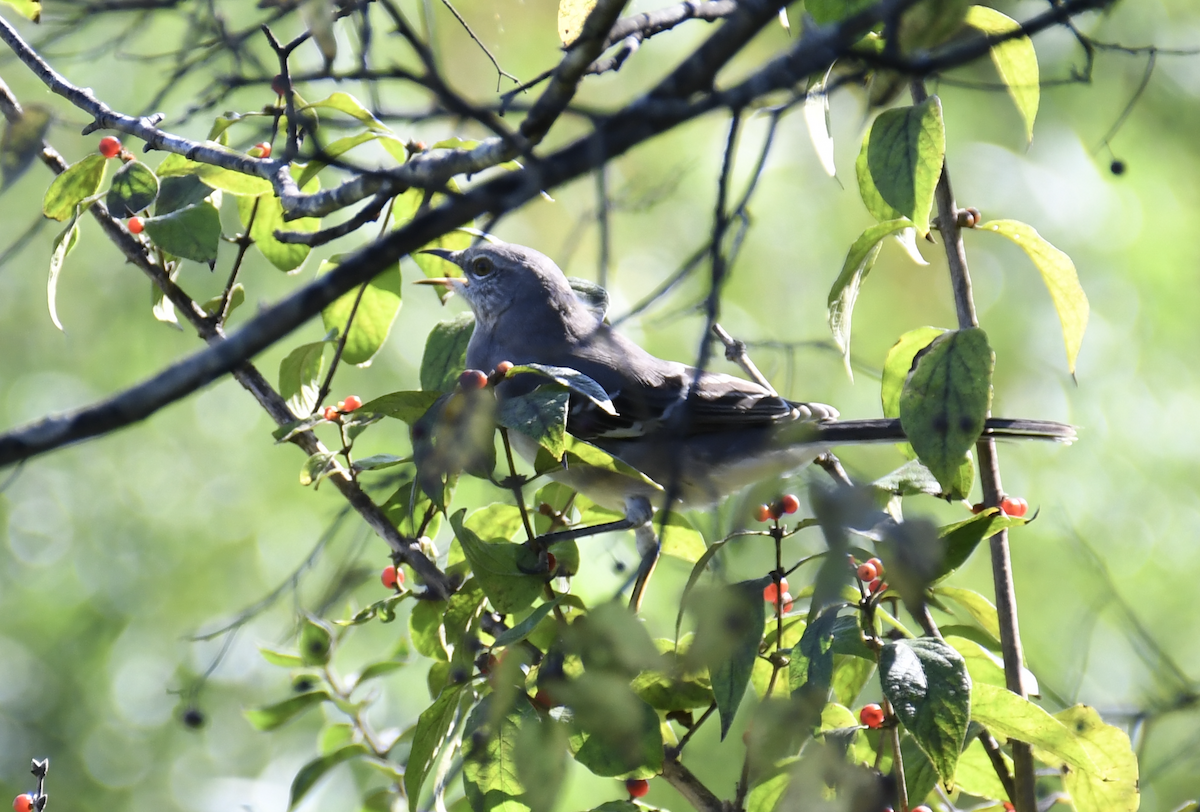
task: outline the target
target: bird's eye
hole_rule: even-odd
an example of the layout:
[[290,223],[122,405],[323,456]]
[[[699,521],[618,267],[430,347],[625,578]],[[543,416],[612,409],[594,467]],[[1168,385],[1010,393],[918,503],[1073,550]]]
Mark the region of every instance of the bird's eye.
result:
[[485,277],[492,273],[494,269],[493,263],[489,258],[481,256],[474,259],[471,263],[471,268],[474,275],[478,277]]

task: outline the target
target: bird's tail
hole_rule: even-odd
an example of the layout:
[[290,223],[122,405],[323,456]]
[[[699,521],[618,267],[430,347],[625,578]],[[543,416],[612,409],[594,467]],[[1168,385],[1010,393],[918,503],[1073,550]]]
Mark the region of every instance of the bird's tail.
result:
[[[805,427],[813,432],[813,440],[832,445],[881,442],[903,442],[907,439],[899,419],[880,418],[843,420],[810,423]],[[1027,439],[1048,440],[1070,443],[1076,439],[1075,426],[1052,421],[1024,419],[990,418],[985,423],[984,435],[1001,439]]]

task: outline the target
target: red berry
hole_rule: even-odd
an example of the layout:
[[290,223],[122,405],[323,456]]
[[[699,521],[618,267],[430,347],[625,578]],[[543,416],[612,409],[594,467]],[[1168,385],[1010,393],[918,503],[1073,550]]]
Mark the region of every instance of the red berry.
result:
[[911,808],[911,812],[932,812],[929,806],[923,805]]
[[793,600],[791,594],[785,591],[780,598],[779,604],[781,604],[782,612],[786,614],[792,611],[793,607]]
[[875,567],[877,573],[877,577],[882,577],[885,570],[882,562],[878,557],[874,557],[865,562]]
[[625,782],[625,787],[631,798],[640,798],[645,796],[649,790],[649,782],[645,779],[627,779]]
[[34,802],[32,796],[28,794],[22,794],[15,797],[13,804],[13,808],[15,812],[31,812],[34,808]]
[[509,361],[501,361],[496,365],[495,372],[502,377],[506,375],[513,368],[514,364]]
[[1001,511],[1007,515],[1015,517],[1022,517],[1026,515],[1028,508],[1028,504],[1023,498],[1006,496],[1002,501],[1000,505]]
[[877,729],[881,727],[884,721],[885,715],[880,705],[872,703],[864,706],[860,711],[859,715],[860,723],[864,726],[873,729]]
[[271,89],[279,96],[285,96],[288,85],[281,74],[274,77],[271,83]]
[[118,138],[111,136],[106,136],[100,140],[98,150],[101,155],[106,158],[111,158],[115,157],[121,152],[122,146],[121,142]]
[[248,150],[247,154],[251,157],[258,158],[269,158],[272,150],[270,143],[266,142],[261,142]]
[[781,592],[786,592],[788,588],[788,583],[786,578],[781,578],[778,584],[773,582],[767,585],[763,591],[763,597],[765,602],[772,603],[776,602]]
[[770,515],[772,519],[779,520],[784,514],[784,508],[780,501],[775,501],[769,507]]
[[547,552],[547,559],[548,571],[552,574],[557,571],[557,562],[556,558],[554,554]]
[[792,514],[798,511],[800,503],[797,497],[792,494],[786,494],[781,499],[781,506],[785,514]]
[[1007,812],[1015,812],[1015,807],[1011,802],[1005,801],[1003,804],[1003,809]]
[[481,389],[487,385],[488,379],[486,374],[480,370],[468,369],[461,374],[459,380],[460,387],[465,391],[476,391]]
[[770,520],[772,516],[771,507],[765,504],[762,504],[757,507],[755,511],[755,517],[758,522],[766,522]]
[[538,689],[532,700],[533,704],[542,708],[548,710],[556,706],[548,691],[544,689]]
[[870,562],[866,562],[857,567],[856,574],[859,580],[866,582],[870,582],[876,579],[879,574],[874,564]]
[[362,400],[357,396],[351,395],[344,400],[341,405],[341,410],[345,412],[351,412],[360,408],[363,404]]
[[868,592],[872,594],[878,591],[882,582],[880,578],[875,578],[868,583]]
[[402,582],[403,578],[402,572],[399,572],[394,565],[388,565],[381,571],[381,581],[386,588],[393,589],[397,588],[398,584]]
[[141,234],[144,230],[144,222],[140,217],[134,216],[128,219],[127,224],[127,228],[131,234]]
[[337,408],[333,406],[327,406],[323,411],[322,416],[325,420],[331,422],[337,420],[339,416]]

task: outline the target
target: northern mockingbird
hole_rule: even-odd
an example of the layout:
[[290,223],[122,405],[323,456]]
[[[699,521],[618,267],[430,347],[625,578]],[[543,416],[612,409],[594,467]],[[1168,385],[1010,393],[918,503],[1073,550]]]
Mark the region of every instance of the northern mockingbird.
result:
[[[466,352],[466,367],[490,372],[502,361],[566,367],[585,374],[602,387],[610,398],[616,415],[604,411],[592,401],[572,394],[567,421],[568,432],[620,459],[673,493],[682,507],[711,504],[751,483],[797,470],[837,444],[905,441],[899,419],[838,420],[838,412],[828,404],[791,402],[760,385],[728,374],[698,370],[681,363],[657,358],[604,323],[600,314],[581,300],[555,262],[535,250],[512,244],[482,244],[459,251],[427,250],[463,269],[463,277],[418,280],[446,287],[465,298],[477,321]],[[624,511],[632,526],[649,521],[652,503],[662,503],[664,491],[599,468],[570,467],[550,475],[606,507]],[[1044,421],[990,419],[986,431],[993,435],[1067,440],[1075,436],[1072,427]],[[532,375],[520,375],[498,384],[496,394],[501,399],[529,392],[545,380]],[[513,432],[512,443],[531,462],[538,451],[533,440]],[[639,534],[639,548],[645,547],[645,534]]]

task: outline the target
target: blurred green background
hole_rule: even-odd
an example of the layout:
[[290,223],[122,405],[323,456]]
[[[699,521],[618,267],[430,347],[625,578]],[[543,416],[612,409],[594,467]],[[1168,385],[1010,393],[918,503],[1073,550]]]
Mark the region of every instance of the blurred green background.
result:
[[[1200,56],[1164,56],[1110,150],[1100,144],[1142,81],[1147,55],[1099,52],[1092,81],[1047,88],[1031,145],[1006,95],[942,84],[950,166],[959,205],[1028,222],[1073,258],[1093,307],[1075,381],[1068,375],[1058,321],[1037,272],[1018,249],[986,233],[966,235],[981,320],[997,353],[995,413],[1069,421],[1081,429],[1072,447],[1004,445],[1001,452],[1005,487],[1041,511],[1036,522],[1011,537],[1026,658],[1049,696],[1096,705],[1114,725],[1151,718],[1140,730],[1143,810],[1168,810],[1200,793],[1200,750],[1192,675],[1200,675],[1200,615],[1195,608],[1200,512],[1200,249],[1193,225],[1200,220]],[[30,757],[51,757],[49,791],[57,810],[283,810],[292,776],[315,752],[320,713],[270,735],[252,731],[240,711],[288,696],[289,674],[261,660],[258,645],[285,645],[300,608],[338,616],[385,595],[374,574],[386,563],[386,547],[354,519],[344,522],[295,585],[232,636],[193,643],[194,634],[218,628],[288,580],[317,544],[344,504],[330,486],[313,492],[298,485],[301,454],[272,442],[270,422],[234,381],[225,380],[125,431],[30,461],[0,496],[0,794],[28,790]],[[954,316],[940,246],[921,245],[930,266],[920,268],[889,243],[863,289],[854,318],[855,382],[848,380],[825,327],[825,298],[851,242],[871,221],[856,193],[853,164],[867,119],[861,94],[843,90],[831,100],[838,180],[821,171],[798,110],[785,118],[750,212],[754,221],[723,298],[721,321],[733,335],[753,343],[754,360],[789,397],[835,403],[845,417],[879,416],[878,367],[898,335],[921,325],[953,326]],[[47,315],[45,282],[54,223],[0,268],[0,427],[7,428],[117,392],[200,347],[197,338],[152,319],[149,284],[88,222],[58,285],[62,334]],[[607,168],[612,210],[611,313],[626,312],[702,244],[709,228],[727,119],[713,114],[640,147]],[[55,28],[62,11],[49,1],[44,26],[17,25],[28,38],[57,37],[44,51],[55,67],[121,112],[141,113],[170,65],[131,57],[176,49],[192,23],[181,9],[139,23],[132,14],[96,16],[68,31]],[[573,275],[598,278],[595,180],[586,177],[502,220],[495,233],[546,252]],[[460,0],[456,5],[507,70],[526,80],[555,62],[558,47],[554,4],[545,0]],[[369,368],[341,371],[333,399],[417,388],[417,369],[430,325],[463,309],[460,301],[440,307],[430,290],[406,287],[404,305],[384,351]],[[1104,41],[1175,48],[1200,47],[1200,8],[1185,0],[1145,0],[1081,18],[1081,29]],[[695,22],[646,43],[621,72],[587,80],[578,100],[585,106],[611,108],[657,79],[710,30]],[[659,355],[693,361],[704,322],[690,308],[706,291],[703,273],[622,329]],[[494,99],[496,73],[441,4],[432,3],[439,56],[456,87],[483,103]],[[48,105],[59,118],[47,137],[71,162],[93,150],[97,136],[80,137],[84,116],[48,92],[6,52],[0,73],[22,102]],[[631,537],[603,537],[581,543],[586,566],[572,588],[590,602],[610,597],[634,557]],[[380,728],[406,728],[428,703],[425,660],[386,680],[371,719]],[[319,249],[295,278],[280,274],[255,255],[243,272],[249,300],[235,323],[314,275],[318,259],[358,244],[353,238]],[[35,220],[50,174],[39,164],[0,197],[0,244],[9,245]],[[741,757],[721,757],[711,725],[689,746],[689,761],[718,794],[731,795]],[[383,780],[374,774],[341,767],[305,802],[304,809],[356,809],[360,791]],[[654,634],[667,635],[688,567],[668,560],[652,584],[647,615]],[[174,123],[214,77],[203,68],[178,84],[162,104],[167,128],[200,139],[209,128],[203,117]],[[338,656],[344,671],[389,648],[407,628],[402,621],[359,628]],[[1067,78],[1083,58],[1068,31],[1052,31],[1036,40],[1044,79]],[[625,796],[620,783],[574,770],[560,804],[566,811]],[[767,543],[727,546],[722,577],[759,577],[772,565]],[[187,262],[179,282],[199,301],[219,291],[233,256],[227,244],[216,272]],[[857,477],[879,476],[904,461],[892,448],[848,449],[842,458]],[[744,127],[735,176],[739,195],[760,148],[767,120],[758,116]],[[467,125],[394,122],[399,135],[428,141],[482,135]],[[325,333],[318,321],[254,361],[272,381],[287,349]],[[789,35],[774,25],[731,70],[743,70],[784,46]],[[407,453],[406,431],[399,422],[368,434],[372,449]],[[260,109],[274,95],[262,87],[241,90],[215,111]],[[991,594],[987,555],[977,555],[956,582]],[[382,87],[384,110],[422,110],[425,99],[406,90]],[[232,30],[259,19],[250,2],[216,3]],[[955,520],[964,508],[908,499],[906,513]],[[479,506],[506,496],[478,483],[460,489],[456,506]],[[375,48],[383,63],[410,59],[380,24]],[[646,800],[681,810],[684,802],[659,780]],[[749,500],[734,499],[721,521],[746,523]],[[955,73],[960,80],[994,82],[989,64]],[[1030,1],[1001,7],[1019,19],[1044,9]],[[191,730],[180,721],[189,706],[203,712],[205,726]],[[341,32],[339,67],[352,65],[350,34]],[[576,119],[565,121],[553,144],[585,130]],[[315,70],[321,58],[305,45],[296,61]],[[328,95],[330,82],[301,86],[309,99]],[[822,546],[812,537],[792,543],[791,555]],[[292,18],[276,26],[282,39],[301,30]],[[783,486],[804,494],[812,473]],[[269,63],[266,45],[256,36],[251,49]],[[663,5],[635,0],[626,14]],[[227,234],[237,215],[226,201]],[[360,85],[339,88],[368,99]]]

